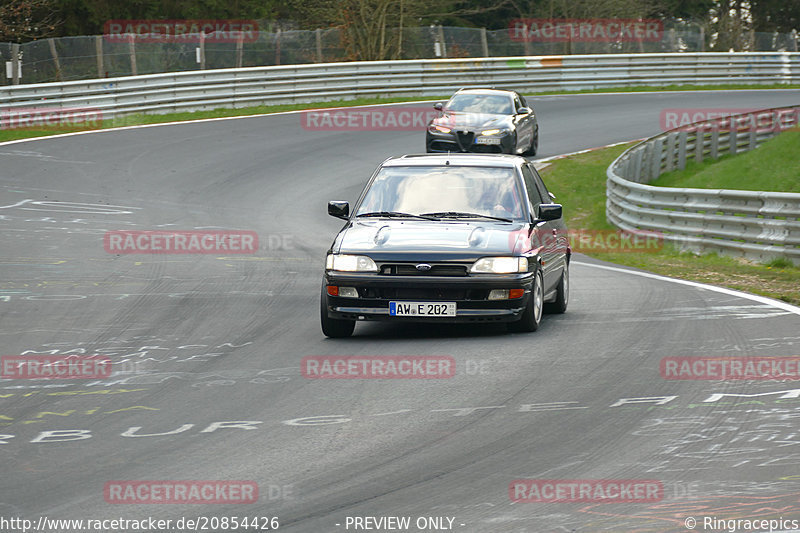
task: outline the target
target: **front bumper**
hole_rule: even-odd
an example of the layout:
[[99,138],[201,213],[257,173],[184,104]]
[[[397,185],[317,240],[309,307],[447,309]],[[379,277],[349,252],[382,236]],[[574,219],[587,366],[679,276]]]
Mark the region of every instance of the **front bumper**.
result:
[[[325,295],[329,318],[351,320],[390,320],[400,322],[461,323],[492,322],[510,322],[519,320],[527,305],[534,278],[534,272],[515,274],[454,277],[424,276],[391,276],[375,274],[358,274],[327,271],[324,277],[324,286],[355,287],[359,294],[358,298]],[[410,316],[390,316],[389,311],[389,301],[408,302],[456,302],[456,316],[444,317]],[[500,300],[488,300],[488,294],[493,289],[525,289],[524,295],[520,298]]]
[[[501,136],[500,135],[488,137],[482,136],[475,132],[469,132],[465,133],[455,130],[450,133],[440,133],[432,134],[429,130],[426,134],[426,150],[430,153],[462,152],[483,153],[502,153],[513,154],[515,147],[515,135],[511,133]],[[477,141],[480,137],[496,139],[500,143],[496,144],[482,144]]]

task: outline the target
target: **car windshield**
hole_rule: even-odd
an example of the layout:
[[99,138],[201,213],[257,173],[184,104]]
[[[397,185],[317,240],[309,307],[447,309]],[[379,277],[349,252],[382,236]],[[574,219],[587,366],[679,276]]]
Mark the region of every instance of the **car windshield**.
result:
[[356,211],[355,216],[364,216],[371,213],[403,213],[411,215],[433,214],[444,219],[453,218],[490,217],[517,220],[524,219],[514,168],[503,168],[460,166],[453,165],[431,167],[417,166],[385,167],[380,170]]
[[450,111],[476,113],[511,115],[513,112],[513,106],[512,99],[507,96],[496,94],[484,94],[460,93],[453,96],[446,105],[446,109]]

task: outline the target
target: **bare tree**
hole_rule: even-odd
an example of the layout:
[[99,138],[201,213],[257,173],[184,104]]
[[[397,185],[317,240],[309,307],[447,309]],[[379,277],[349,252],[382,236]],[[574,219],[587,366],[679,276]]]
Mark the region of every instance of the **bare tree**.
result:
[[750,32],[752,19],[748,0],[718,0],[712,11],[712,29],[717,33],[713,46],[713,50],[726,51],[730,50],[743,51],[750,49]]
[[6,0],[0,2],[0,41],[24,42],[54,35],[60,21],[55,13],[52,0]]

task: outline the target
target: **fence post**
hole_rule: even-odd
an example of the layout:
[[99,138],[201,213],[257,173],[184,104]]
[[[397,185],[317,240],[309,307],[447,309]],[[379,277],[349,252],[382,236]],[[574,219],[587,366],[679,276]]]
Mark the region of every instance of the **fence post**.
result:
[[204,30],[200,32],[199,43],[199,61],[201,70],[206,70],[205,42],[205,32]]
[[12,85],[19,85],[20,77],[20,64],[19,60],[20,46],[18,43],[13,43],[12,46]]
[[794,52],[798,52],[798,43],[797,45],[798,35],[797,30],[793,29],[791,33],[790,32],[790,36],[792,47]]
[[438,32],[438,41],[440,42],[442,57],[445,58],[447,57],[447,52],[445,40],[443,30],[443,26],[439,25],[437,30]]
[[98,74],[98,78],[104,78],[104,64],[103,45],[102,41],[103,37],[99,34],[95,39],[95,45],[96,61]]
[[487,31],[485,27],[481,28],[480,32],[482,48],[484,57],[489,57],[488,41],[487,36]]
[[700,33],[699,37],[700,43],[700,52],[705,52],[705,30],[703,26],[699,26],[699,31]]
[[531,49],[530,40],[528,37],[528,27],[526,22],[523,26],[524,36],[525,36],[523,40],[524,46],[524,52],[526,56],[531,56],[532,54]]
[[281,30],[282,29],[278,28],[276,34],[276,44],[275,61],[275,65],[281,65]]
[[242,68],[243,62],[243,39],[244,35],[243,32],[239,32],[237,39],[236,46],[236,68]]
[[322,44],[321,29],[317,28],[315,31],[316,55],[316,61],[321,63],[323,61],[322,52]]
[[56,71],[56,81],[62,81],[62,73],[60,64],[54,40],[53,38],[49,38],[48,43],[50,50],[54,63]]
[[130,56],[131,70],[133,76],[137,75],[137,65],[135,51],[135,34],[128,34],[129,56]]

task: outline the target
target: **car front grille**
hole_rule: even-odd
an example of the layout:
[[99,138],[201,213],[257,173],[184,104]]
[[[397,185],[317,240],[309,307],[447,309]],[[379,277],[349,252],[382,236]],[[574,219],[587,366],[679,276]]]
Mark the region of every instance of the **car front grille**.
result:
[[426,270],[420,270],[416,268],[419,263],[407,264],[399,263],[397,264],[381,264],[379,271],[379,275],[402,276],[433,276],[456,277],[463,277],[468,275],[468,265],[460,264],[432,264],[430,269]]
[[469,132],[457,131],[456,136],[460,145],[463,149],[468,150],[472,144],[475,134],[474,132]]

